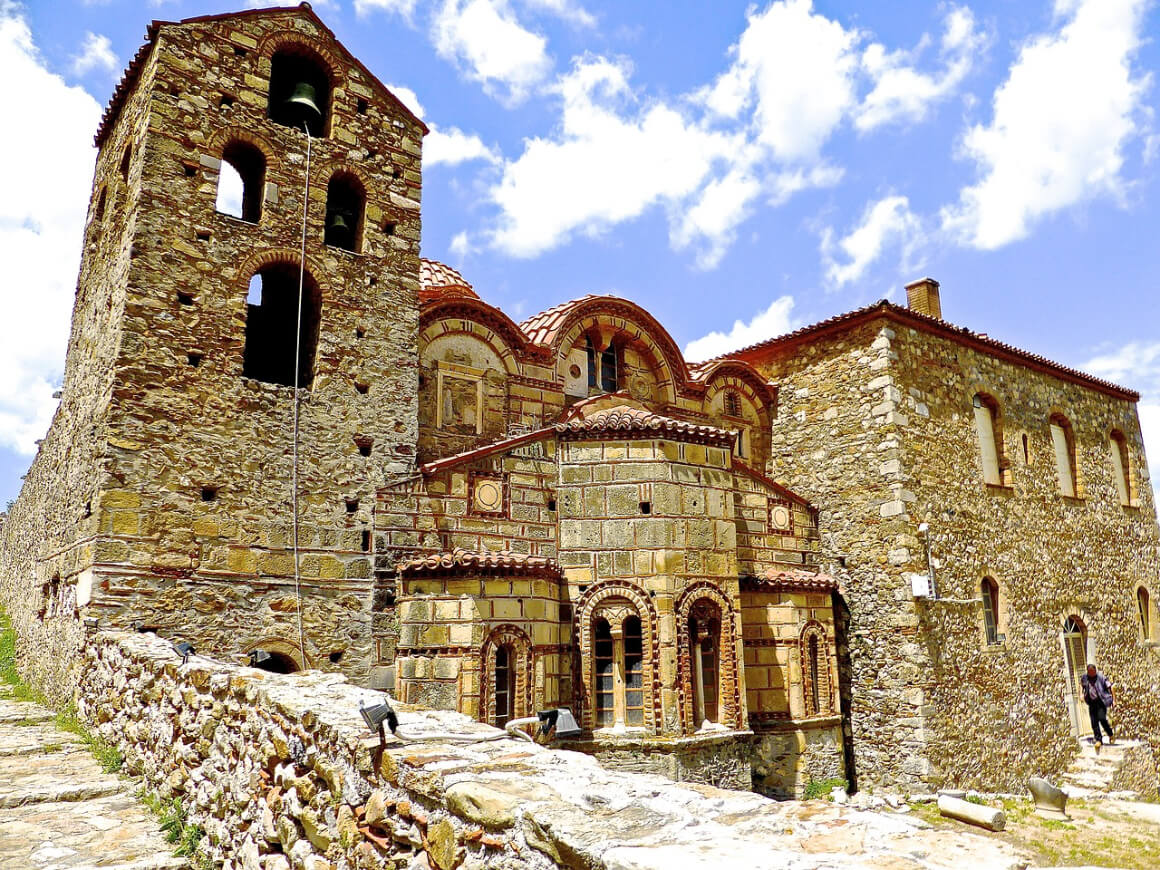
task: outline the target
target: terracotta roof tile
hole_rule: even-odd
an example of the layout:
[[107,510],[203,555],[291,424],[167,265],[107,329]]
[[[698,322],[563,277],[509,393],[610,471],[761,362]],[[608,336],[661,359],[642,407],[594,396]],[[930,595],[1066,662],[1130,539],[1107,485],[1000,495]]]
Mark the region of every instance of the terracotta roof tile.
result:
[[472,551],[457,547],[454,551],[419,556],[399,564],[397,568],[400,574],[412,574],[457,571],[479,571],[559,576],[559,568],[555,560],[547,557],[507,551]]
[[735,358],[742,359],[793,345],[818,334],[844,327],[873,316],[887,315],[900,322],[938,334],[996,356],[1005,357],[1077,384],[1090,387],[1123,399],[1139,401],[1139,393],[1058,363],[1047,358],[996,340],[987,335],[951,324],[938,318],[883,300],[723,355],[716,360]]
[[680,440],[691,440],[697,443],[709,443],[721,446],[732,446],[736,437],[734,432],[662,416],[644,409],[621,405],[595,413],[586,418],[567,421],[556,424],[555,431],[563,437],[579,438],[597,435],[622,436],[626,434],[643,434],[650,437],[674,437]]
[[799,569],[784,569],[773,567],[760,576],[746,576],[741,578],[743,588],[754,588],[771,591],[781,590],[832,591],[839,588],[839,582],[834,578],[823,573]]
[[550,345],[557,331],[567,318],[571,311],[577,306],[596,297],[593,293],[585,296],[559,304],[535,315],[520,323],[521,328],[533,344],[544,345]]
[[455,296],[478,299],[478,295],[458,271],[441,262],[420,258],[420,287],[419,298],[421,304],[430,301]]

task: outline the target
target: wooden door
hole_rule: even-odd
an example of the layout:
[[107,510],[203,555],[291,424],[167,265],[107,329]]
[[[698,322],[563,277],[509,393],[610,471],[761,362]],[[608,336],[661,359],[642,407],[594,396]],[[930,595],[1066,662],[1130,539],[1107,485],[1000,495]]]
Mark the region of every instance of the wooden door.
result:
[[1062,635],[1065,659],[1067,690],[1067,700],[1073,735],[1082,738],[1091,735],[1090,720],[1087,713],[1087,706],[1083,698],[1081,679],[1086,672],[1087,654],[1086,633],[1081,622],[1070,616],[1064,624]]

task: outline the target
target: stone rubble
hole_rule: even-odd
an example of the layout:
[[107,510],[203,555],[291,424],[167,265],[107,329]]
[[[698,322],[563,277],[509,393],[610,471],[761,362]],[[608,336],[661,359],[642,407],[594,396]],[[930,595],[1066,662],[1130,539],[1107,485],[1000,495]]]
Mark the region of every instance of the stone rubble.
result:
[[820,801],[779,803],[758,795],[606,770],[592,756],[520,742],[458,713],[399,707],[400,728],[381,751],[358,714],[359,706],[378,703],[383,696],[322,673],[277,675],[194,656],[184,665],[167,642],[150,635],[101,632],[90,639],[79,698],[82,718],[126,755],[126,766],[162,798],[181,797],[193,822],[205,829],[204,856],[227,870],[354,870],[360,868],[411,870],[541,870],[559,866],[588,870],[631,870],[717,868],[957,868],[967,861],[992,868],[1026,867],[1026,859],[1008,845],[969,834],[938,832],[903,814],[857,811]]

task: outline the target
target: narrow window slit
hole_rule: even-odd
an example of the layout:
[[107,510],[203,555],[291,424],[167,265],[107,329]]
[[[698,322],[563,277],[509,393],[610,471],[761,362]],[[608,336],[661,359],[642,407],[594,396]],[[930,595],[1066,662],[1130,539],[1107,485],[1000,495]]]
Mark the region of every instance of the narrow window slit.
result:
[[202,353],[192,352],[187,353],[187,362],[192,367],[199,367],[202,361],[203,357]]
[[179,303],[183,306],[192,306],[194,303],[194,298],[193,294],[179,290],[176,295]]
[[367,553],[371,551],[371,547],[372,539],[370,530],[364,529],[361,535],[361,546],[362,552]]
[[344,501],[347,514],[353,514],[357,512],[359,505],[359,500],[356,498],[346,498]]
[[217,486],[205,486],[201,488],[201,498],[203,502],[212,502],[217,500],[219,489]]

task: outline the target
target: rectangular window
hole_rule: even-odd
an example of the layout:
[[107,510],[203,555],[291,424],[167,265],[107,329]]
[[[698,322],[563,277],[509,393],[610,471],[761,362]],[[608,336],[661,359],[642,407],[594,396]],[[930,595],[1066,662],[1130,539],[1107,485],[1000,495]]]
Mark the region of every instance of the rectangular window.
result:
[[594,637],[595,691],[594,695],[595,709],[595,720],[598,727],[614,725],[614,678],[613,641],[609,624],[604,619],[596,623]]
[[631,617],[625,621],[624,630],[625,658],[625,718],[627,726],[644,726],[643,644],[640,619]]
[[1129,476],[1129,461],[1126,441],[1123,435],[1117,432],[1110,437],[1109,442],[1114,476],[1121,506],[1129,506],[1133,503]]
[[997,597],[996,590],[991,582],[984,580],[981,586],[983,605],[986,640],[987,645],[998,644],[997,617]]

